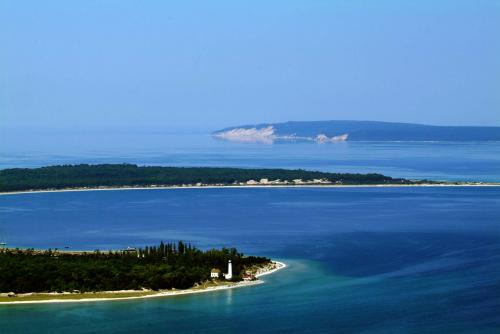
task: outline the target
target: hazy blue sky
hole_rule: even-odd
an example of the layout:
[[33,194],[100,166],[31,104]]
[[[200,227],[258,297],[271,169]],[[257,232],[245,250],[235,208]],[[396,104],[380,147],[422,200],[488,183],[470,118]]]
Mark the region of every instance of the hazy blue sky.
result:
[[358,119],[446,124],[500,125],[500,1],[469,0],[429,1],[331,1],[255,1],[89,1],[40,1],[0,0],[0,108],[2,127],[48,129],[52,128],[173,129],[214,129],[235,124],[293,120]]

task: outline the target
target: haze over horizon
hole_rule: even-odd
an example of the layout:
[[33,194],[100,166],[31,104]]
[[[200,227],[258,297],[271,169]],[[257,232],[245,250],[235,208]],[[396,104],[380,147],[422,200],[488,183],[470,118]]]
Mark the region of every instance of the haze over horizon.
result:
[[374,3],[359,1],[278,1],[274,2],[186,1],[181,3],[118,1],[54,1],[48,2],[3,0],[0,4],[0,41],[3,51],[0,55],[0,97],[1,129],[17,132],[42,131],[210,131],[234,125],[316,120],[368,120],[441,125],[500,126],[500,3],[495,1],[378,1]]

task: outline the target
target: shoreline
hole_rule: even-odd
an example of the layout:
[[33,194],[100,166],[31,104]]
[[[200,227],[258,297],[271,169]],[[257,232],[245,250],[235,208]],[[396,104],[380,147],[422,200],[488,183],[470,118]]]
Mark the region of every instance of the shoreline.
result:
[[[24,298],[22,297],[12,297],[13,301],[0,301],[0,306],[5,305],[43,304],[64,303],[95,302],[129,300],[153,298],[168,297],[187,295],[232,289],[259,285],[266,282],[262,280],[256,280],[252,281],[243,281],[216,286],[212,286],[201,288],[194,287],[183,290],[173,290],[153,292],[154,293],[143,295],[153,291],[149,290],[129,290],[107,291],[98,292],[95,294],[137,294],[136,296],[116,297],[104,297],[72,299],[65,299],[59,298],[40,300],[14,300],[14,298]],[[254,276],[257,278],[272,274],[288,266],[283,262],[277,261],[272,261],[276,266],[275,268],[259,272]],[[72,293],[55,293],[23,294],[27,296],[37,295],[42,296],[68,296]],[[90,295],[93,293],[87,293]]]
[[330,188],[366,188],[415,187],[499,187],[500,183],[494,182],[478,182],[444,183],[401,184],[359,184],[355,185],[337,184],[308,184],[286,185],[217,185],[187,186],[181,186],[177,185],[173,186],[145,186],[135,187],[131,186],[117,187],[103,187],[81,188],[48,189],[40,190],[28,190],[8,192],[0,192],[0,196],[46,193],[75,192],[100,191],[115,191],[138,190],[163,190],[186,189],[220,189],[243,188]]

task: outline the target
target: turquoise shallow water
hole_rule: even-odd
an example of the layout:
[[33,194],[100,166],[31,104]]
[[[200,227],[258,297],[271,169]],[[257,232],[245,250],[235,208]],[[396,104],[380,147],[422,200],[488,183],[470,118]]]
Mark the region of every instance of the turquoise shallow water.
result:
[[235,246],[247,253],[268,255],[289,263],[288,268],[265,278],[266,284],[248,288],[197,295],[135,301],[0,307],[0,327],[3,333],[43,333],[66,332],[80,333],[195,332],[237,332],[258,330],[263,332],[376,333],[499,333],[500,326],[500,188],[444,188],[275,189],[208,189],[80,192],[5,196],[0,199],[0,222],[10,244],[26,247],[114,248],[180,238],[194,242],[200,247]]

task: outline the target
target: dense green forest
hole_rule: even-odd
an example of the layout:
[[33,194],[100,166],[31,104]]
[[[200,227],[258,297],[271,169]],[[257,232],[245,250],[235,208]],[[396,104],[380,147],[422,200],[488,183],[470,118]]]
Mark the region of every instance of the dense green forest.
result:
[[79,165],[66,165],[37,168],[17,168],[0,170],[0,191],[6,192],[11,191],[88,187],[139,186],[161,185],[166,186],[201,183],[206,184],[221,184],[228,185],[238,182],[243,182],[265,178],[272,180],[291,181],[295,179],[309,180],[320,179],[325,179],[332,183],[351,184],[397,184],[412,183],[412,181],[401,179],[396,179],[379,174],[363,174],[331,173],[314,171],[279,169],[252,169],[197,167],[142,167],[131,164],[105,164],[95,165],[81,164]]
[[245,257],[234,248],[230,249],[212,250],[203,251],[182,242],[175,244],[162,242],[159,246],[148,247],[134,251],[122,251],[103,253],[98,251],[86,253],[73,254],[48,250],[43,252],[31,250],[0,250],[0,292],[13,292],[17,293],[34,292],[56,292],[78,290],[82,292],[134,289],[146,288],[155,290],[176,288],[185,289],[210,279],[210,272],[213,267],[227,273],[227,264],[230,259],[233,264],[233,280],[241,280],[241,274],[245,267],[265,264],[270,262],[269,258],[251,256]]

